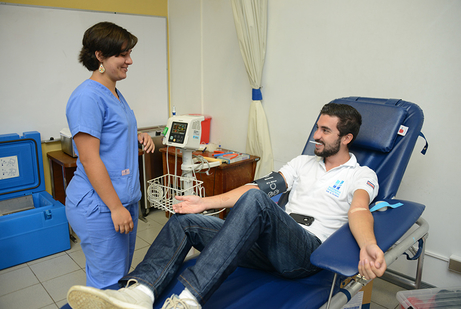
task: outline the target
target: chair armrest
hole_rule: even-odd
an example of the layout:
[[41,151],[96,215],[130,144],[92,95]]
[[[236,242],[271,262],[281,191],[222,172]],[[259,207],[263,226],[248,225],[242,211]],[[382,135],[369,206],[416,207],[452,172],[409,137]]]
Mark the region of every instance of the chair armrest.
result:
[[[332,271],[341,275],[349,277],[357,274],[359,257],[360,250],[349,228],[349,224],[345,224],[325,241],[311,256],[311,262],[318,267]],[[399,202],[404,205],[394,209],[390,208],[384,211],[377,211],[373,213],[374,221],[374,232],[379,247],[385,252],[398,240],[402,237],[419,218],[426,207],[421,204],[409,201],[392,199],[384,200],[392,204]],[[419,240],[415,239],[413,243]]]

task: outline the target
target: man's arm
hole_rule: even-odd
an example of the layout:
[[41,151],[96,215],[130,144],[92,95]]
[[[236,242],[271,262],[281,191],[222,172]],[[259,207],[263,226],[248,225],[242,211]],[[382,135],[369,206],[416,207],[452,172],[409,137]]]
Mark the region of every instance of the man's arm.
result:
[[369,195],[365,190],[357,189],[354,194],[350,209],[348,213],[350,229],[360,248],[360,259],[358,267],[359,273],[367,279],[373,279],[382,276],[387,267],[384,257],[384,253],[377,245],[376,239],[373,230],[374,220],[369,209]]
[[[251,189],[261,189],[257,184],[247,184],[219,195],[201,198],[197,196],[176,196],[176,199],[183,202],[173,205],[173,210],[177,213],[181,214],[188,213],[200,213],[207,210],[212,209],[231,208],[243,194]],[[282,187],[287,188],[285,176],[280,172],[279,173],[282,177],[279,181]],[[267,193],[263,188],[262,190]]]
[[181,214],[188,213],[200,213],[204,211],[212,209],[231,208],[244,193],[251,189],[259,189],[258,185],[250,185],[248,184],[218,195],[207,197],[202,198],[198,196],[191,195],[187,196],[176,196],[175,198],[181,202],[177,204],[173,205],[173,210],[177,213]]

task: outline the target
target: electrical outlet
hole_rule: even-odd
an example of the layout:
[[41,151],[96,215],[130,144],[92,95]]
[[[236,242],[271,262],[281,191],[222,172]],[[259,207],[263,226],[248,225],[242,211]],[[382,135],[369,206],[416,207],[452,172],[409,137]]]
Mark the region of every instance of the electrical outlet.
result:
[[449,264],[448,267],[450,271],[456,272],[461,274],[461,257],[453,255],[451,255],[449,260]]

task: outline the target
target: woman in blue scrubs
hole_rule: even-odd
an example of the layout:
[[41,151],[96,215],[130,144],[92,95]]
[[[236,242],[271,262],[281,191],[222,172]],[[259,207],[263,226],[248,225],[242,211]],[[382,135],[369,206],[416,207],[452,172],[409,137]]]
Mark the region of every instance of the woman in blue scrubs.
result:
[[69,99],[66,110],[67,121],[72,134],[78,156],[76,171],[66,191],[66,214],[69,222],[81,242],[81,246],[86,258],[87,285],[99,288],[114,284],[129,271],[134,251],[139,210],[138,203],[141,197],[138,163],[138,142],[142,144],[146,152],[154,152],[154,144],[148,133],[138,133],[135,115],[116,86],[117,82],[126,78],[128,69],[132,63],[131,52],[138,39],[126,30],[112,23],[102,22],[89,28],[84,35],[79,60],[92,73],[91,77],[76,88]]

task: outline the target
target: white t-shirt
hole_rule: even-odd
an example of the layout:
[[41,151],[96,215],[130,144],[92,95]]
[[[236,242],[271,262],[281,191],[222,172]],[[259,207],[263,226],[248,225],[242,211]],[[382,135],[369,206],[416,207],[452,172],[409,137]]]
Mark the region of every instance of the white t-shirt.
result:
[[354,192],[358,189],[362,189],[368,192],[370,199],[370,203],[376,197],[379,188],[377,177],[374,171],[367,167],[359,165],[354,155],[350,152],[350,160],[341,166],[334,168],[327,172],[325,166],[323,158],[315,156],[300,155],[289,162],[280,169],[287,182],[288,190],[291,190],[288,202],[285,208],[288,214],[293,213],[314,217],[315,219],[311,226],[302,226],[323,241],[349,220],[347,214],[351,204]]

